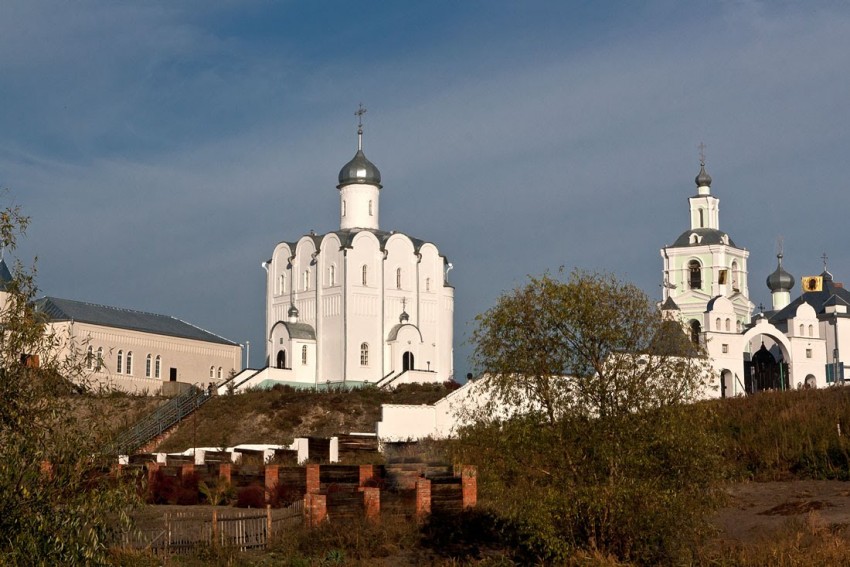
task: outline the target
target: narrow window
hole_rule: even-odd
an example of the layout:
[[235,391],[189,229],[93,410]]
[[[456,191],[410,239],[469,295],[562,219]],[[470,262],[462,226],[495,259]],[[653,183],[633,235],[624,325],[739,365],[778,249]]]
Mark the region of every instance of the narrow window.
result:
[[96,370],[99,371],[102,369],[103,365],[103,347],[99,347],[97,351],[96,360]]
[[119,350],[117,354],[117,365],[116,369],[117,373],[122,373],[123,369],[123,351]]
[[155,361],[155,378],[158,378],[157,379],[161,377],[161,356],[157,354]]
[[699,224],[700,228],[703,228],[704,226],[704,213],[703,209],[699,209]]
[[278,284],[278,294],[283,294],[285,291],[285,277],[282,273],[279,277]]
[[329,268],[329,274],[328,278],[329,282],[329,286],[333,287],[335,284],[335,265],[331,265]]
[[373,216],[373,207],[372,200],[369,200],[368,205],[368,212],[369,216]]
[[346,215],[346,202],[347,201],[343,200],[342,205],[342,216],[345,217]]
[[214,378],[214,372],[215,370],[213,366],[211,366],[209,370],[209,378],[212,379]]
[[217,379],[220,380],[222,379],[222,375],[223,371],[222,367],[219,367],[217,371]]
[[132,351],[128,351],[126,358],[126,374],[131,375],[132,375]]
[[426,292],[430,292],[431,285],[431,281],[430,277],[428,277],[425,282]]
[[87,369],[91,370],[94,366],[94,357],[93,348],[90,344],[90,346],[88,346],[87,352],[86,363]]
[[691,336],[691,340],[693,343],[698,345],[700,343],[701,325],[697,320],[693,320],[690,325]]
[[701,289],[701,267],[699,262],[695,260],[691,260],[688,265],[689,273],[689,287],[692,289]]
[[281,294],[286,293],[287,289],[287,285],[286,276],[285,274],[282,274],[280,278],[281,280]]
[[303,345],[302,348],[301,355],[302,361],[302,365],[306,365],[307,364],[308,354],[308,350],[306,345]]
[[728,344],[722,344],[722,353],[728,353]]
[[808,348],[806,350],[806,358],[812,358],[812,349]]
[[369,362],[369,349],[368,344],[364,342],[360,347],[360,360],[361,366],[367,366]]
[[151,377],[152,365],[152,355],[148,354],[146,357],[145,371],[145,375],[146,379]]
[[401,268],[397,268],[396,273],[396,285],[397,289],[401,289],[402,285],[402,272]]
[[721,318],[718,317],[716,320],[716,330],[720,331],[721,330]]
[[739,291],[739,287],[738,264],[734,260],[731,266],[732,276],[732,285],[733,291]]
[[808,327],[808,335],[809,337],[813,337],[814,336],[813,331],[813,325],[810,324]]
[[801,324],[799,326],[799,336],[804,336],[804,326],[805,325]]
[[725,321],[725,330],[728,332],[732,331],[731,330],[731,321],[728,317]]
[[362,279],[362,285],[365,286],[367,285],[367,266],[363,265],[361,270],[362,274],[361,281]]

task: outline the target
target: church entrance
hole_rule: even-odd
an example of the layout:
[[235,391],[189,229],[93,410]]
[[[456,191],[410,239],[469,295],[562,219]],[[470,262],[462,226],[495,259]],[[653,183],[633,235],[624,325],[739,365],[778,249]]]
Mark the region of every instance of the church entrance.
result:
[[286,351],[282,349],[278,351],[277,356],[276,367],[279,369],[286,369]]
[[754,354],[749,361],[745,360],[744,366],[745,376],[745,385],[748,393],[753,393],[765,390],[786,390],[788,386],[788,364],[783,360],[778,361],[762,342],[761,348]]
[[412,352],[406,351],[403,355],[403,360],[402,358],[403,366],[403,371],[414,370],[414,356]]

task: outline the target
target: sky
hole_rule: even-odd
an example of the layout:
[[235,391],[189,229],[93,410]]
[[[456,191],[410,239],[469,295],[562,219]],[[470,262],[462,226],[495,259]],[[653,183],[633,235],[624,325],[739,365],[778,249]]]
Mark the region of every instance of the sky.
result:
[[240,343],[251,342],[251,366],[263,365],[265,261],[278,242],[339,228],[338,171],[356,151],[356,108],[364,103],[364,152],[382,172],[381,227],[433,242],[455,267],[448,276],[455,289],[455,374],[470,372],[468,339],[477,315],[492,306],[500,294],[524,283],[528,276],[563,267],[613,272],[660,299],[661,249],[689,227],[687,198],[694,194],[702,142],[714,195],[720,198],[720,227],[749,252],[750,297],[755,304],[771,305],[764,279],[776,266],[777,239],[782,238],[786,269],[797,277],[821,273],[823,253],[837,281],[850,281],[847,217],[850,163],[850,4],[843,2],[586,1],[272,2],[172,2],[4,0],[0,7],[0,179],[2,206],[19,205],[32,222],[13,257],[35,265],[41,294],[173,315]]

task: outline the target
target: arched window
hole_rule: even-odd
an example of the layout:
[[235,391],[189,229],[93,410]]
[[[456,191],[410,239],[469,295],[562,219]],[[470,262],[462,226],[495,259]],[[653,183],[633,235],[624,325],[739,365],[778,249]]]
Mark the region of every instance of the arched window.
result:
[[813,337],[814,336],[813,329],[813,325],[810,324],[808,327],[808,333],[809,337]]
[[211,366],[209,370],[209,378],[212,379],[214,378],[214,373],[215,371],[214,366]]
[[725,330],[728,332],[732,331],[731,330],[731,321],[728,317],[725,321]]
[[96,358],[96,370],[99,371],[102,369],[103,365],[103,347],[99,347],[97,351]]
[[739,334],[742,330],[742,324],[740,320],[737,320],[736,323],[736,330]]
[[716,320],[716,330],[718,330],[718,331],[722,330],[721,325],[721,318],[718,317]]
[[304,345],[303,344],[301,353],[302,365],[306,365],[307,364],[308,354],[308,350],[306,345]]
[[369,362],[369,349],[368,344],[364,342],[360,346],[360,360],[361,366],[367,366]]
[[699,214],[699,224],[700,228],[704,228],[704,211],[701,207],[698,212]]
[[396,285],[397,289],[401,289],[402,287],[402,272],[401,268],[397,268],[396,273]]
[[132,351],[128,351],[126,358],[126,374],[131,375],[132,375]]
[[369,216],[373,216],[373,204],[372,200],[369,200],[368,203],[368,212]]
[[343,217],[346,216],[346,202],[344,199],[342,202],[342,215]]
[[804,336],[804,326],[805,325],[801,324],[799,326],[799,336]]
[[361,271],[361,281],[363,286],[366,286],[368,281],[367,276],[367,265],[363,265]]
[[86,363],[87,369],[91,370],[94,366],[94,357],[93,348],[90,344],[87,349]]
[[123,369],[123,351],[119,350],[117,354],[117,364],[116,369],[117,373],[122,373]]
[[282,369],[286,369],[286,353],[284,349],[278,350],[277,359],[277,368]]
[[146,379],[151,377],[152,367],[152,355],[148,354],[146,357],[145,371],[145,375]]
[[695,260],[691,260],[688,265],[689,275],[689,285],[690,289],[700,289],[702,281],[701,280],[701,266],[699,262]]
[[733,291],[740,291],[739,284],[738,265],[736,261],[733,261],[731,266],[732,276],[732,285]]
[[332,264],[329,268],[328,271],[328,283],[331,288],[335,285],[335,265]]
[[303,278],[303,289],[307,292],[310,288],[310,270],[308,269],[304,271]]
[[696,320],[692,320],[690,326],[691,336],[691,340],[693,343],[698,345],[700,341],[701,327],[700,323]]
[[426,277],[425,284],[426,292],[430,292],[431,286],[431,279],[429,276],[427,279]]
[[285,274],[281,274],[279,277],[278,284],[278,294],[282,294],[285,293]]
[[161,356],[157,354],[155,361],[155,378],[159,379],[161,376]]
[[222,379],[223,372],[223,368],[222,367],[218,367],[217,374],[217,379],[220,380]]

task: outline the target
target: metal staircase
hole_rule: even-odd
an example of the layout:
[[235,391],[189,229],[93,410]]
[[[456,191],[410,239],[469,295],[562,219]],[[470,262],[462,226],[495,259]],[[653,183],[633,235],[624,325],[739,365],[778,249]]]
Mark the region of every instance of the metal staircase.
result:
[[205,389],[192,389],[171,399],[162,405],[131,428],[121,433],[109,448],[110,454],[132,454],[147,443],[171,429],[209,400],[211,396],[210,391]]

